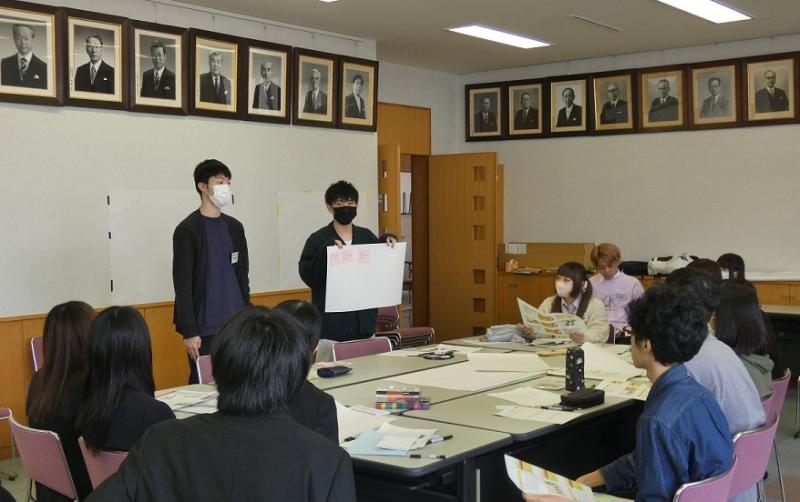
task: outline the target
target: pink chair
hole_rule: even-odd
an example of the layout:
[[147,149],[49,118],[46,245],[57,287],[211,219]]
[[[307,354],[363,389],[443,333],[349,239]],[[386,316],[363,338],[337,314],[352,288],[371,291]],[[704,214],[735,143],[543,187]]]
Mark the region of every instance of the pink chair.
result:
[[335,362],[341,360],[388,352],[392,350],[391,342],[387,338],[381,337],[376,337],[367,339],[344,342],[340,342],[333,345],[333,358]]
[[39,336],[38,337],[34,337],[30,340],[30,344],[32,359],[33,367],[34,371],[38,371],[41,367],[43,363],[44,359],[43,350],[43,337]]
[[728,500],[728,495],[733,479],[737,463],[737,457],[734,456],[733,463],[730,469],[723,473],[705,480],[684,484],[678,489],[673,498],[673,502],[698,502],[721,501]]
[[3,407],[0,411],[0,417],[8,416],[11,425],[11,429],[18,448],[23,467],[30,480],[26,501],[31,501],[32,483],[37,482],[73,500],[77,500],[77,494],[58,435],[54,432],[30,428],[17,423],[14,419],[9,409]]
[[212,365],[211,360],[209,355],[202,355],[195,361],[198,378],[198,383],[203,384],[211,384],[215,383],[213,375]]
[[767,467],[779,420],[773,420],[762,427],[757,429],[736,434],[734,438],[734,452],[740,461],[734,471],[729,498],[734,498],[750,487],[763,480]]
[[[788,367],[781,378],[772,381],[773,390],[773,394],[763,401],[762,401],[767,419],[767,424],[774,420],[778,421],[784,404],[791,376],[791,371]],[[781,500],[785,502],[785,489],[782,474],[782,470],[778,448],[777,440],[773,438],[773,448],[775,452],[776,466],[777,466],[779,487],[781,491]]]
[[396,330],[399,326],[399,313],[396,306],[388,306],[386,307],[379,307],[376,320],[376,325],[380,326],[380,331],[387,331]]
[[375,336],[390,338],[394,350],[410,347],[430,345],[435,343],[435,330],[431,327],[421,327],[399,328],[399,314],[396,306],[379,307],[376,325],[379,329],[375,334]]
[[129,453],[122,452],[99,450],[94,450],[89,448],[81,436],[78,441],[87,469],[90,479],[93,488],[97,488],[103,481],[116,472]]

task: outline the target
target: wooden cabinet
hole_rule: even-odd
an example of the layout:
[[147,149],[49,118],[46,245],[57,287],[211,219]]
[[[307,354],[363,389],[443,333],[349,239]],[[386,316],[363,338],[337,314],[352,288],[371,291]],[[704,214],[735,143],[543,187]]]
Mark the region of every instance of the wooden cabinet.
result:
[[792,282],[781,283],[777,282],[753,282],[758,292],[759,302],[763,305],[800,305],[800,283]]
[[543,300],[554,293],[554,274],[540,274],[526,275],[498,272],[497,291],[497,307],[495,324],[512,324],[521,322],[517,301],[518,297],[537,308]]

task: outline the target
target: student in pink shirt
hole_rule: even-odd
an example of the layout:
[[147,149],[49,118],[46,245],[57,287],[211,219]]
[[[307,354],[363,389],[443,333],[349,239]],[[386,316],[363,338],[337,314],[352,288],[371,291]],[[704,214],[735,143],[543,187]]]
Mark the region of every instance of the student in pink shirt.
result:
[[591,259],[598,273],[590,278],[594,297],[602,301],[605,306],[610,323],[614,326],[617,336],[628,325],[627,310],[627,304],[643,295],[644,290],[639,280],[620,271],[618,266],[621,262],[621,253],[619,247],[611,243],[601,243],[592,250]]

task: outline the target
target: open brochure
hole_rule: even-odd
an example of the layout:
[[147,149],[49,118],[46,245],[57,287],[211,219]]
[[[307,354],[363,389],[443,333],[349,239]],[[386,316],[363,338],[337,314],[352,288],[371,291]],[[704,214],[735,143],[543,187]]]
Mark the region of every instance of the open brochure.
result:
[[505,454],[505,462],[508,476],[521,491],[528,494],[547,495],[559,495],[577,502],[595,502],[595,497],[590,487],[522,461]]
[[586,332],[586,325],[583,319],[573,314],[561,313],[551,313],[538,309],[518,298],[517,299],[522,320],[524,325],[530,327],[533,331],[533,337],[549,337],[568,338],[569,334],[576,331],[581,332]]

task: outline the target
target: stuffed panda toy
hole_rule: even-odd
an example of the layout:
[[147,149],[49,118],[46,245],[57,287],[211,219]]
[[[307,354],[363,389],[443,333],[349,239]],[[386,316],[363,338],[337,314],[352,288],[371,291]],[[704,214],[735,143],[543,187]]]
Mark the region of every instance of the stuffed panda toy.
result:
[[683,253],[675,256],[657,257],[651,258],[648,262],[647,266],[649,275],[668,275],[673,271],[687,266],[688,264],[697,259],[698,258],[687,253]]

